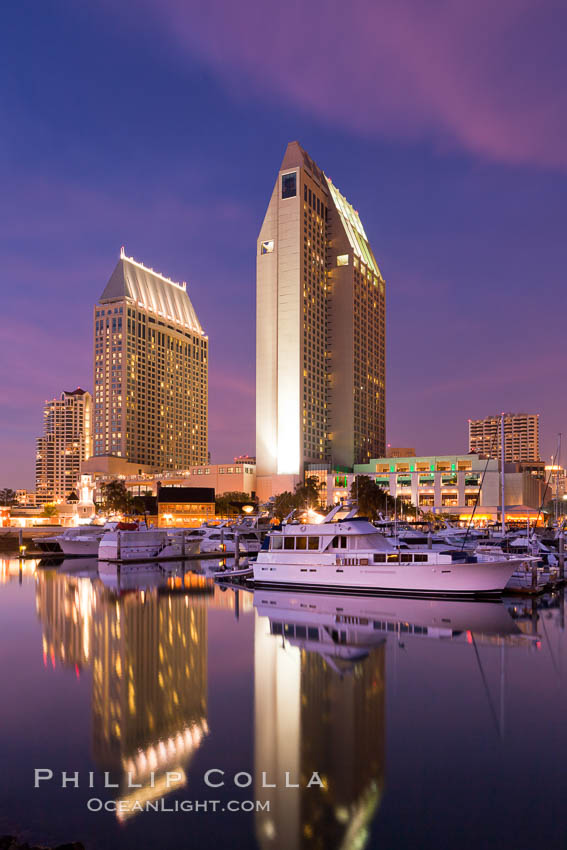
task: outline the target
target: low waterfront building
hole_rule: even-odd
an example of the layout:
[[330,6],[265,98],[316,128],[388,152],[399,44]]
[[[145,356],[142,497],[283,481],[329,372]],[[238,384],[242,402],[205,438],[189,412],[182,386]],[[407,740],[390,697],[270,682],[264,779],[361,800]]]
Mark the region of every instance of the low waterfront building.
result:
[[203,487],[199,488],[191,487],[162,486],[158,484],[157,493],[158,527],[178,527],[199,526],[204,522],[213,521],[215,514],[215,493],[213,488]]
[[222,495],[229,492],[244,492],[254,499],[256,494],[256,470],[254,459],[245,457],[219,464],[207,464],[175,471],[155,469],[149,466],[130,462],[122,458],[107,456],[105,457],[94,457],[84,466],[84,470],[92,476],[95,483],[95,501],[100,500],[101,485],[117,479],[122,480],[132,496],[156,495],[158,482],[175,487],[208,487],[213,489],[216,495]]
[[[496,521],[500,516],[500,464],[498,460],[485,458],[477,454],[426,456],[398,458],[376,458],[365,464],[355,465],[352,473],[336,471],[327,476],[327,503],[331,504],[348,497],[356,475],[367,475],[389,495],[417,507],[422,512],[457,515],[461,520],[469,520],[474,512],[475,522]],[[505,502],[508,521],[522,521],[535,518],[544,499],[545,482],[518,463],[505,464]]]
[[545,465],[545,479],[548,484],[548,496],[549,500],[554,499],[563,499],[567,492],[567,483],[566,470],[562,467],[556,464]]
[[256,466],[250,463],[229,462],[224,464],[209,464],[175,472],[167,471],[160,473],[133,475],[127,475],[124,479],[126,487],[133,496],[147,494],[156,495],[158,481],[172,487],[203,487],[212,488],[217,496],[223,495],[230,492],[240,492],[248,494],[251,498],[255,498],[256,482]]
[[21,488],[16,490],[16,501],[18,505],[25,506],[34,507],[36,504],[36,495],[35,491],[29,491],[25,488]]

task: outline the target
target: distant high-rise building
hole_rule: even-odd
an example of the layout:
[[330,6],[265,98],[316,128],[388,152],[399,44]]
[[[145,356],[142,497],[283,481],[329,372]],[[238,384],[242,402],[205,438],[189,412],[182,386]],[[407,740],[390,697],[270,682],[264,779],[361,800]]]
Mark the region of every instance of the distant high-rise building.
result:
[[[505,462],[522,462],[539,461],[539,414],[507,413],[504,417]],[[501,458],[501,416],[497,415],[475,420],[469,420],[469,451],[490,457]]]
[[123,248],[118,263],[94,310],[94,456],[113,455],[160,469],[185,469],[193,465],[206,463],[208,452],[208,337],[204,334],[184,285],[176,283],[126,256]]
[[45,402],[43,417],[44,421],[43,436],[37,439],[36,466],[36,503],[42,504],[67,498],[75,488],[81,471],[81,464],[92,455],[92,399],[91,394],[79,388],[71,392],[63,392],[60,397]]
[[385,284],[357,212],[296,141],[288,144],[258,239],[257,252],[256,433],[257,475],[301,475],[308,464],[330,463],[339,466],[362,462],[385,451]]

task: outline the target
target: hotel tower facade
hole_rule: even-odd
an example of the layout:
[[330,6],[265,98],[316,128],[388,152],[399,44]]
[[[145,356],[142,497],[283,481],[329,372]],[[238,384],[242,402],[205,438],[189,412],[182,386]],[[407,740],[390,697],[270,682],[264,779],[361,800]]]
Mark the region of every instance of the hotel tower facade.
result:
[[305,470],[326,464],[349,467],[385,453],[385,284],[357,212],[296,141],[288,144],[260,232],[257,249],[256,430],[257,476],[302,476]]
[[119,261],[94,310],[94,456],[114,456],[160,469],[185,469],[193,465],[206,463],[208,454],[208,338],[204,333],[183,283],[179,284],[126,256],[122,248]]

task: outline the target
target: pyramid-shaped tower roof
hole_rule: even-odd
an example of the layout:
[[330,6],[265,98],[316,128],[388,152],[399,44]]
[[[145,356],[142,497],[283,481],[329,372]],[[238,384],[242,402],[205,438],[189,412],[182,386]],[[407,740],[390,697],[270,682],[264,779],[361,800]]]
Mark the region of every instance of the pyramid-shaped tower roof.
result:
[[125,256],[123,248],[119,260],[99,300],[102,303],[120,298],[126,298],[161,317],[181,325],[200,335],[205,335],[187,292],[185,283],[177,283],[131,258]]

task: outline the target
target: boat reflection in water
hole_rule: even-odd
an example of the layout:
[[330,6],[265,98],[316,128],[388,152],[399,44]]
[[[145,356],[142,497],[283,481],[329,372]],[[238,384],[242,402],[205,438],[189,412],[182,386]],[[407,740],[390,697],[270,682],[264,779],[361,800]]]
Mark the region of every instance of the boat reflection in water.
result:
[[[476,602],[289,592],[260,589],[254,592],[254,606],[258,613],[255,636],[255,766],[257,799],[270,799],[270,811],[256,812],[256,835],[261,848],[316,848],[363,847],[368,839],[370,825],[379,807],[384,787],[385,695],[385,657],[388,638],[398,639],[409,637],[529,647],[535,646],[534,636],[523,633],[502,602]],[[325,788],[305,786],[314,771],[319,772]],[[282,788],[286,771],[301,787],[297,789]],[[261,788],[262,772],[267,774],[267,782],[279,782],[277,789]]]
[[211,594],[215,591],[212,577],[206,577],[200,572],[199,567],[202,561],[193,561],[189,572],[183,560],[167,562],[136,562],[121,564],[102,561],[98,561],[98,575],[101,581],[110,591],[119,595],[124,592],[137,590],[162,589],[181,589],[196,592],[200,589]]
[[[189,762],[208,732],[207,715],[207,599],[202,594],[176,593],[174,583],[170,592],[147,591],[113,594],[99,582],[58,574],[55,570],[38,573],[36,589],[36,607],[43,626],[43,647],[45,664],[74,666],[77,673],[88,664],[92,669],[93,758],[101,771],[109,771],[112,782],[119,783],[118,799],[127,801],[130,809],[136,799],[142,804],[179,789],[184,781]],[[167,788],[166,771],[179,773],[183,782]],[[130,814],[117,811],[117,817],[122,820]],[[202,576],[192,577],[202,583]]]
[[59,573],[79,577],[97,578],[98,570],[98,559],[95,557],[86,557],[84,558],[69,558],[57,559],[57,565]]
[[375,597],[257,590],[254,594],[254,605],[260,615],[270,617],[271,634],[282,634],[306,651],[316,651],[324,655],[328,652],[335,657],[361,657],[379,643],[388,634],[410,634],[422,637],[453,639],[474,635],[476,640],[487,638],[508,638],[512,642],[529,640],[509,614],[507,607],[500,601],[485,602],[438,599],[416,599],[388,596]]
[[[258,614],[255,635],[255,774],[259,782],[264,771],[269,782],[279,782],[276,789],[256,788],[256,798],[270,800],[270,811],[256,812],[256,832],[259,845],[264,848],[335,847],[362,847],[370,822],[379,806],[384,784],[385,717],[385,656],[383,636],[362,647],[333,639],[330,618],[325,622],[309,608],[312,595],[259,591],[253,595]],[[305,787],[314,771],[320,775],[324,787]],[[287,771],[291,782],[300,782],[298,790],[281,787]],[[307,610],[294,609],[294,602],[304,600]]]

